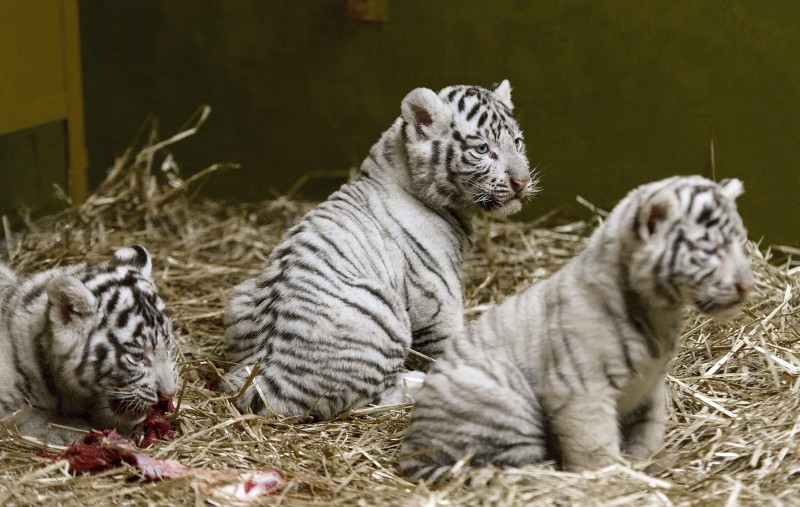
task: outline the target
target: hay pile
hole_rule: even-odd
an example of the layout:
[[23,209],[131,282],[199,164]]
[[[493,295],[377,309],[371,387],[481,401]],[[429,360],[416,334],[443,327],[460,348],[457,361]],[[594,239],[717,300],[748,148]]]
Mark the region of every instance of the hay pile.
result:
[[[116,248],[135,243],[144,244],[153,255],[156,280],[173,319],[181,353],[181,389],[177,398],[179,438],[146,451],[153,457],[176,459],[192,467],[255,469],[271,466],[284,472],[289,484],[278,494],[263,501],[270,504],[421,505],[619,505],[797,504],[800,500],[800,341],[799,250],[749,248],[758,283],[742,317],[723,325],[693,313],[687,315],[680,351],[669,378],[670,416],[666,445],[653,464],[618,465],[583,475],[559,472],[548,464],[517,469],[485,469],[458,471],[453,479],[436,486],[410,482],[398,474],[395,456],[409,417],[407,405],[367,418],[364,410],[327,423],[292,425],[273,419],[240,414],[222,394],[204,388],[220,367],[221,318],[230,287],[257,273],[284,230],[313,205],[282,198],[262,203],[227,205],[209,201],[191,202],[188,195],[204,175],[230,167],[229,163],[212,166],[193,179],[181,180],[168,146],[191,134],[206,117],[201,111],[193,128],[159,143],[154,129],[142,148],[131,148],[115,165],[100,188],[84,205],[31,225],[16,237],[8,231],[4,254],[21,273],[73,262],[106,260]],[[190,478],[147,483],[129,466],[97,474],[72,477],[62,464],[34,456],[43,446],[7,431],[0,433],[0,505],[204,505],[207,499],[193,486]],[[474,251],[468,255],[465,298],[469,317],[559,268],[583,247],[586,237],[602,214],[591,221],[555,227],[478,219]]]

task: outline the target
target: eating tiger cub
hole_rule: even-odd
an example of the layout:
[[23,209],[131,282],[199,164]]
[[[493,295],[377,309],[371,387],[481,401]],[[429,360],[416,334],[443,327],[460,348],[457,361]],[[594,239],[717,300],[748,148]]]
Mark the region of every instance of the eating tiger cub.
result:
[[151,276],[151,258],[142,246],[131,246],[117,251],[110,262],[103,264],[76,264],[18,277],[8,266],[0,265],[0,418],[21,411],[11,420],[21,433],[57,444],[69,443],[80,436],[68,430],[50,426],[50,423],[84,429],[114,428],[122,432],[130,432],[136,424],[144,419],[148,408],[173,395],[176,388],[176,351],[170,322]]

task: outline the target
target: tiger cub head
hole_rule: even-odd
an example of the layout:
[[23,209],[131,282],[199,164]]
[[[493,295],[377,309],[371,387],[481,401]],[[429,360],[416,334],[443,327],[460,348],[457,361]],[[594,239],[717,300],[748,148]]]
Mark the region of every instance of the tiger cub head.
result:
[[726,318],[735,314],[753,286],[753,272],[743,249],[746,239],[746,231],[734,200],[743,193],[743,184],[737,179],[722,180],[718,183],[698,176],[672,178],[640,187],[641,203],[634,221],[635,236],[644,244],[633,257],[633,266],[638,273],[637,280],[649,279],[652,286],[648,289],[672,302],[691,304],[701,311],[719,318]]
[[157,294],[151,275],[151,260],[147,251],[139,245],[118,250],[108,264],[86,266],[86,270],[75,273],[67,271],[51,280],[46,289],[50,305],[48,318],[52,333],[53,357],[57,358],[65,378],[71,378],[75,385],[70,390],[94,397],[94,406],[104,410],[104,417],[113,421],[118,427],[137,423],[146,416],[146,409],[160,400],[174,395],[176,388],[176,352],[170,320],[165,314],[165,305]]
[[412,184],[417,195],[430,205],[462,210],[478,208],[498,217],[518,212],[523,202],[537,191],[537,178],[531,173],[522,134],[512,114],[511,89],[508,81],[504,80],[490,90],[473,86],[453,86],[445,88],[438,94],[427,88],[416,88],[405,97],[401,105],[405,143]]

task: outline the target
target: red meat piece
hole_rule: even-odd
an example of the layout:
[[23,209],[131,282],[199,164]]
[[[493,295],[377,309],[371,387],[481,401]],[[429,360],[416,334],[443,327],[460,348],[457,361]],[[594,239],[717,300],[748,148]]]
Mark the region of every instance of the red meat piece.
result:
[[175,435],[174,431],[172,430],[170,421],[164,417],[165,414],[174,413],[175,409],[172,399],[166,399],[161,401],[152,407],[148,408],[148,414],[145,420],[138,425],[134,430],[134,439],[141,448],[150,448],[159,440],[173,440]]

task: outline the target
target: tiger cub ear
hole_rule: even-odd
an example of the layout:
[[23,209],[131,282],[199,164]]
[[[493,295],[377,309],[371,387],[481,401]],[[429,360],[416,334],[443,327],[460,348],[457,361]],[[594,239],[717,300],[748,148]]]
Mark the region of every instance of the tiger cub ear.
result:
[[640,208],[637,221],[637,232],[640,238],[645,239],[650,238],[659,232],[679,214],[680,203],[673,189],[667,188],[661,190],[650,196]]
[[152,264],[151,257],[145,248],[139,245],[133,245],[129,247],[121,249],[115,252],[114,257],[113,264],[132,267],[138,270],[145,278],[151,278]]
[[417,88],[408,93],[401,103],[401,115],[408,124],[413,125],[418,140],[426,140],[437,136],[447,129],[452,119],[452,111],[432,90],[425,88]]
[[513,110],[514,106],[511,100],[511,89],[510,82],[506,79],[497,84],[492,85],[491,90],[497,98],[509,108],[509,109]]
[[97,300],[89,289],[79,280],[72,276],[62,275],[54,278],[47,285],[48,298],[51,305],[50,312],[50,319],[54,326],[54,330],[79,331],[97,315]]
[[730,179],[724,179],[719,181],[718,184],[722,190],[722,194],[733,201],[739,196],[744,193],[744,187],[742,182],[739,179],[734,178]]

